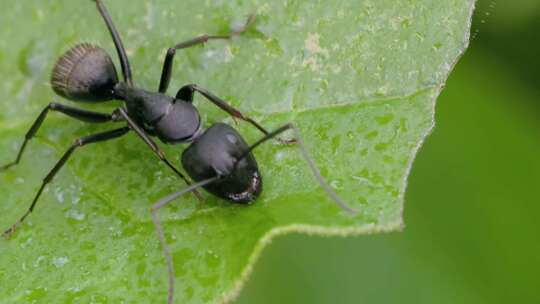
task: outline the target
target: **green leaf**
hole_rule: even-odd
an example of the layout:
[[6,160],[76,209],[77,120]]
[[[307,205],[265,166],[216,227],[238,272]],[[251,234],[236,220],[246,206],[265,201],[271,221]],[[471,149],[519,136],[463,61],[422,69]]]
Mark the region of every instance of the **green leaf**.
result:
[[[172,251],[176,273],[176,302],[217,302],[231,300],[240,289],[262,248],[276,235],[292,232],[338,235],[364,234],[402,229],[403,196],[408,173],[418,148],[433,126],[434,103],[450,71],[467,44],[474,1],[411,0],[407,1],[213,1],[151,2],[105,1],[130,55],[136,84],[147,89],[156,89],[166,48],[202,33],[224,33],[243,23],[247,15],[256,11],[257,21],[248,33],[229,42],[216,42],[177,53],[170,94],[185,83],[196,83],[222,97],[271,129],[293,120],[298,125],[309,150],[327,181],[359,213],[354,217],[339,209],[318,186],[297,148],[268,143],[255,150],[264,178],[264,194],[251,206],[233,205],[209,196],[203,205],[188,195],[160,212]],[[185,186],[132,134],[119,140],[80,149],[47,189],[34,212],[10,240],[0,240],[0,291],[5,302],[152,302],[164,300],[167,292],[166,266],[148,211],[150,203]],[[60,101],[47,84],[52,65],[60,54],[79,41],[91,41],[116,54],[102,20],[90,1],[30,1],[10,3],[11,8],[0,12],[0,98],[0,164],[12,160],[29,125],[48,101]],[[26,210],[43,177],[74,139],[108,127],[89,126],[52,113],[18,167],[0,173],[0,225],[7,228]],[[206,123],[232,120],[199,97],[196,102]],[[242,122],[237,127],[250,143],[261,135]],[[177,162],[183,146],[164,146],[165,152]],[[111,111],[118,103],[87,108]]]

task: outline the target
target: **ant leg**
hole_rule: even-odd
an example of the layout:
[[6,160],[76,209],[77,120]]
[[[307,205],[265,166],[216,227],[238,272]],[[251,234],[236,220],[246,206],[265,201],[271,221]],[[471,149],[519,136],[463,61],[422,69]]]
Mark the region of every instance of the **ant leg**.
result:
[[42,184],[35,196],[29,208],[23,216],[14,224],[9,228],[3,232],[2,237],[6,238],[12,234],[15,230],[33,210],[46,185],[51,182],[60,169],[62,168],[76,149],[85,145],[104,141],[114,139],[126,134],[130,130],[127,126],[122,128],[116,129],[91,135],[77,139],[74,143],[65,153],[43,180]]
[[97,8],[104,20],[111,35],[117,51],[121,64],[124,80],[127,83],[131,86],[133,85],[132,80],[132,75],[129,60],[120,37],[106,8],[103,3],[99,0],[94,0],[96,3]]
[[189,192],[194,191],[198,188],[202,187],[213,182],[220,177],[216,176],[191,185],[184,189],[178,192],[172,194],[162,199],[154,204],[150,209],[153,222],[161,244],[166,261],[168,270],[168,285],[169,283],[167,303],[172,304],[174,295],[174,282],[175,282],[173,261],[169,246],[166,242],[164,233],[161,222],[157,216],[157,211],[162,207],[168,204],[180,196],[184,194]]
[[297,127],[293,123],[289,123],[267,134],[262,138],[257,141],[248,148],[242,155],[238,160],[240,160],[246,156],[259,145],[276,136],[279,134],[284,132],[289,129],[293,130],[295,139],[297,144],[299,148],[310,168],[313,174],[317,180],[320,185],[324,190],[334,201],[337,205],[346,211],[352,214],[357,212],[347,205],[331,188],[325,181],[315,163],[313,159],[309,154],[304,144],[299,131]]
[[[138,126],[136,122],[131,118],[123,108],[119,108],[113,113],[120,116],[127,121],[128,125],[151,149],[160,159],[163,162],[181,178],[184,180],[187,185],[190,185],[191,183],[188,178],[177,169],[166,157],[164,153],[158,146],[142,128]],[[198,191],[194,190],[193,192],[200,202],[204,200],[202,196]]]
[[[193,94],[195,91],[199,93],[214,104],[229,114],[234,118],[238,118],[251,124],[264,134],[267,135],[270,133],[258,123],[252,119],[248,117],[243,115],[239,110],[233,107],[226,102],[222,99],[213,94],[206,89],[202,88],[195,84],[190,84],[181,88],[178,93],[176,97],[183,96],[187,96],[192,99],[188,99],[185,101],[191,101],[193,98]],[[291,144],[295,142],[295,139],[290,140],[286,140],[276,137],[275,139],[279,142],[283,144]]]
[[81,121],[92,123],[102,123],[112,121],[114,120],[113,115],[94,112],[84,110],[60,104],[52,102],[44,108],[26,134],[23,143],[20,148],[15,161],[0,167],[0,171],[3,171],[19,163],[24,152],[27,144],[35,135],[45,119],[49,111],[56,111]]
[[210,40],[214,40],[221,39],[226,40],[241,34],[245,32],[248,27],[252,24],[255,19],[255,15],[250,15],[248,19],[242,28],[236,31],[232,31],[232,32],[226,35],[212,35],[204,34],[191,39],[180,43],[175,46],[168,49],[164,62],[159,87],[159,92],[164,94],[167,90],[170,82],[173,65],[173,59],[175,55],[177,50],[191,47],[199,44],[203,44]]

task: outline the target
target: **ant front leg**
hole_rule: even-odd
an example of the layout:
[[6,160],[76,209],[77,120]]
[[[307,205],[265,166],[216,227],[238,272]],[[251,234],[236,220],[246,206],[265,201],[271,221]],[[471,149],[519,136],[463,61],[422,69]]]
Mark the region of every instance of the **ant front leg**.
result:
[[212,35],[204,34],[191,39],[180,43],[175,46],[168,49],[165,60],[164,61],[162,73],[159,86],[159,93],[165,93],[167,90],[170,82],[173,65],[173,60],[177,50],[191,47],[196,45],[203,44],[211,40],[228,40],[234,36],[239,35],[245,32],[248,27],[252,24],[255,19],[255,15],[250,15],[247,21],[241,29],[232,32],[226,35]]
[[113,115],[89,111],[52,102],[44,108],[33,124],[27,132],[24,140],[18,152],[16,159],[12,162],[2,166],[0,166],[0,172],[18,164],[20,161],[24,152],[28,142],[34,137],[50,111],[55,111],[66,115],[81,121],[91,123],[103,123],[117,120]]
[[[125,119],[129,126],[151,149],[159,158],[163,162],[172,170],[174,171],[176,175],[183,179],[185,183],[189,186],[191,184],[190,180],[175,167],[167,158],[163,151],[159,147],[152,139],[128,114],[123,108],[118,108],[114,113]],[[200,193],[196,190],[192,191],[199,201],[204,201],[204,199]]]
[[50,183],[59,171],[69,159],[76,149],[88,144],[101,142],[121,137],[131,130],[127,127],[121,128],[109,131],[98,133],[81,138],[75,141],[73,145],[68,149],[44,179],[29,208],[19,220],[9,228],[3,232],[2,237],[6,238],[12,234],[15,230],[26,218],[34,209],[46,185]]
[[[204,88],[202,88],[195,84],[190,84],[181,88],[177,93],[176,98],[189,102],[193,101],[194,92],[198,92],[215,105],[233,117],[248,122],[264,134],[267,135],[271,132],[268,131],[253,119],[242,114],[239,110],[235,108],[230,105],[225,101]],[[292,144],[296,141],[293,139],[288,140],[275,137],[275,139],[282,144]]]

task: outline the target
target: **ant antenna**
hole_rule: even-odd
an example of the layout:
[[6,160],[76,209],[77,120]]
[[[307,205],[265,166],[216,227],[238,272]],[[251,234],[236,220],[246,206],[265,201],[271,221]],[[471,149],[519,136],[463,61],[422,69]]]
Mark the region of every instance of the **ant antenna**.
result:
[[315,163],[313,159],[309,154],[304,144],[300,133],[298,128],[292,123],[289,123],[269,133],[250,146],[249,149],[244,152],[239,159],[236,164],[238,164],[240,160],[247,156],[253,150],[258,146],[268,140],[289,129],[293,130],[294,136],[297,144],[302,154],[309,166],[313,174],[317,180],[320,185],[324,190],[334,201],[337,205],[346,211],[352,214],[356,214],[356,211],[347,205],[332,189],[325,181]]
[[[164,206],[170,203],[182,195],[190,192],[196,189],[210,184],[223,177],[218,175],[193,184],[156,202],[151,208],[151,214],[159,240],[162,246],[167,265],[169,281],[168,298],[168,304],[172,304],[174,295],[174,270],[173,261],[170,248],[167,244],[161,222],[157,215],[157,211]],[[330,197],[334,200],[336,204],[344,210],[354,215],[357,212],[351,208],[344,202],[338,196],[325,181],[315,163],[305,147],[298,128],[293,123],[289,123],[267,134],[249,147],[238,159],[232,171],[236,170],[237,164],[257,147],[261,144],[271,139],[289,129],[293,130],[296,142],[309,166],[313,174],[321,186]]]

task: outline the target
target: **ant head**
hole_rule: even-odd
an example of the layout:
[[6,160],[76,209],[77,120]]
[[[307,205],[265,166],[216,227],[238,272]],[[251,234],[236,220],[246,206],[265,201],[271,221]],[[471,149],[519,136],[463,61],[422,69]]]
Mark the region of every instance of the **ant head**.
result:
[[249,147],[240,134],[235,129],[228,125],[223,123],[216,123],[209,128],[188,147],[183,153],[181,159],[182,164],[185,170],[193,180],[197,182],[216,176],[222,176],[218,180],[204,186],[205,189],[216,196],[232,202],[245,204],[254,201],[262,193],[262,178],[255,158],[249,149]]
[[118,82],[117,72],[113,63],[109,55],[100,47],[87,43],[83,43],[77,45],[69,50],[59,58],[53,70],[51,80],[51,84],[55,92],[59,95],[74,101],[85,101],[92,102],[107,101],[114,98],[114,87]]

